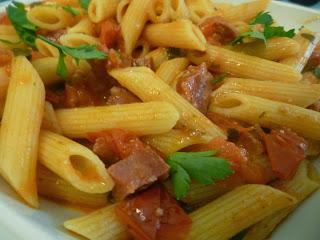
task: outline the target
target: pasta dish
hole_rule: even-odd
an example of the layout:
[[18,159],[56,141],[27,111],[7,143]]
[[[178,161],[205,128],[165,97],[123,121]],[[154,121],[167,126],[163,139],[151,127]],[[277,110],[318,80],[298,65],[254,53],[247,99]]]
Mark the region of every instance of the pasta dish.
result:
[[33,208],[40,208],[38,195],[56,201],[89,208],[90,212],[78,218],[68,219],[63,223],[65,229],[91,240],[123,240],[127,239],[148,240],[224,240],[231,239],[256,240],[268,239],[273,231],[299,204],[319,188],[320,177],[312,162],[320,153],[320,35],[302,26],[299,30],[286,29],[278,24],[267,10],[270,0],[254,0],[236,5],[207,0],[50,0],[27,5],[13,0],[0,16],[0,175],[15,191],[23,203]]

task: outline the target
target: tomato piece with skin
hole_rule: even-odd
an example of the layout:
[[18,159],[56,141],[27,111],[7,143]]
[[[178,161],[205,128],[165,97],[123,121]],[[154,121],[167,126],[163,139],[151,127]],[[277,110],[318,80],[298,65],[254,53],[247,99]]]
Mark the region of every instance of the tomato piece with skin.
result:
[[100,41],[103,46],[107,48],[110,48],[115,47],[119,39],[120,35],[120,27],[116,22],[116,21],[112,19],[108,19],[101,23],[100,24]]
[[305,139],[299,136],[294,132],[289,129],[279,129],[277,130],[271,130],[270,134],[263,134],[263,137],[271,164],[272,169],[276,176],[280,179],[284,180],[288,180],[292,178],[295,174],[301,161],[305,159],[306,155],[305,155],[307,148],[307,143]]
[[128,227],[128,231],[138,240],[165,240],[169,239],[182,240],[187,234],[190,229],[192,222],[190,218],[170,195],[166,191],[162,186],[155,186],[151,188],[127,201],[120,203],[116,209],[116,213],[120,220]]

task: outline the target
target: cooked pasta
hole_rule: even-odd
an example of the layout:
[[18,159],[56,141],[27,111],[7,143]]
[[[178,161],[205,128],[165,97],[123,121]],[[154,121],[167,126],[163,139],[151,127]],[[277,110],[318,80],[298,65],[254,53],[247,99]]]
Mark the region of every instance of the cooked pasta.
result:
[[319,187],[320,177],[315,161],[320,153],[320,34],[304,29],[298,31],[279,25],[272,16],[274,6],[268,7],[270,0],[231,1],[187,0],[49,0],[28,5],[11,0],[0,18],[0,174],[27,204],[36,209],[39,205],[38,196],[74,207],[79,206],[92,209],[89,214],[65,221],[64,227],[78,236],[94,240],[147,240],[166,239],[170,240],[203,239],[224,240],[246,234],[244,239],[267,239],[279,224]]

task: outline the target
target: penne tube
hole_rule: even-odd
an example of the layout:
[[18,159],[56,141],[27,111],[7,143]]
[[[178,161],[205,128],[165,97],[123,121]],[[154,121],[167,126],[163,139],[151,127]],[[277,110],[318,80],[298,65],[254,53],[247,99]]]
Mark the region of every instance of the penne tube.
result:
[[248,22],[261,12],[263,12],[268,6],[271,1],[272,0],[257,0],[253,1],[250,1],[250,2],[233,5],[229,4],[227,5],[229,6],[225,7],[219,3],[214,3],[214,7],[218,9],[222,9],[223,10],[223,14],[226,19],[230,21],[244,21]]
[[111,18],[115,16],[116,15],[117,7],[118,3],[119,5],[120,0],[91,0],[88,9],[88,15],[91,21],[95,23],[98,23],[108,18]]
[[69,28],[67,32],[68,34],[75,33],[79,33],[89,35],[94,35],[94,25],[90,20],[88,17],[84,17],[76,24],[70,28]]
[[151,21],[153,23],[160,23],[169,22],[171,19],[172,10],[171,5],[171,0],[155,0],[149,5],[148,12],[148,17]]
[[[294,40],[298,42],[300,45],[300,49],[298,53],[293,56],[284,59],[280,61],[282,63],[291,66],[299,72],[302,72],[308,61],[315,49],[317,45],[320,41],[320,34],[318,33],[315,34],[307,30],[302,30],[301,32],[294,37]],[[307,37],[304,36],[305,34],[314,36],[315,37],[311,40]]]
[[92,45],[99,46],[100,44],[100,40],[97,38],[86,34],[80,33],[69,33],[62,35],[59,40],[60,40],[61,44],[66,46],[73,47],[77,47],[83,45]]
[[176,108],[180,115],[179,123],[181,124],[191,131],[198,131],[203,134],[206,134],[212,137],[216,137],[220,136],[225,137],[221,129],[215,125],[199,111],[195,108],[185,99],[181,96],[168,85],[161,80],[155,73],[148,68],[144,67],[133,67],[129,68],[112,70],[109,74],[113,77],[123,86],[135,94],[142,100],[147,102],[150,101],[165,101],[172,104]]
[[208,0],[186,0],[186,3],[190,13],[190,18],[193,22],[197,24],[201,22],[201,20],[207,17],[212,16],[222,16],[222,12],[220,9],[214,8],[212,1]]
[[153,24],[148,25],[145,29],[144,36],[146,40],[151,44],[149,45],[164,47],[171,47],[187,49],[192,49],[202,51],[206,50],[206,40],[204,36],[198,26],[194,25],[190,20],[182,19],[183,20],[178,20],[174,22]]
[[85,237],[89,239],[100,240],[127,240],[132,239],[127,231],[126,226],[121,223],[115,213],[115,209],[116,205],[112,205],[93,212],[88,215],[81,217],[69,220],[64,223],[64,227],[69,230],[80,235]]
[[211,137],[198,134],[197,133],[183,130],[174,129],[166,133],[155,135],[149,135],[144,137],[143,139],[145,142],[161,152],[167,156],[180,150],[191,145],[200,144],[204,144],[208,143],[211,139]]
[[265,185],[245,185],[235,189],[203,207],[191,213],[190,215],[193,221],[191,231],[187,239],[207,240],[208,239],[222,240],[229,239],[246,228],[260,221],[266,217],[282,209],[286,208],[295,204],[296,200],[289,195],[278,190]]
[[122,19],[120,23],[121,28],[122,36],[124,40],[125,51],[127,54],[131,54],[139,38],[148,19],[148,15],[147,10],[148,9],[151,2],[152,1],[146,0],[131,0],[131,1],[127,9],[125,14]]
[[[280,190],[289,194],[297,199],[297,204],[300,203],[317,189],[319,188],[319,184],[311,180],[308,176],[308,165],[307,161],[303,161],[300,165],[296,174],[292,180],[287,181],[283,181],[279,180],[272,184],[272,186]],[[278,226],[281,221],[285,218],[295,209],[296,205],[287,208],[279,211],[267,217],[260,222],[256,224],[249,230],[244,239],[245,240],[267,239],[273,230]]]
[[145,57],[150,59],[152,63],[152,68],[155,70],[157,70],[160,66],[163,63],[168,60],[168,56],[167,49],[165,48],[160,47],[148,53]]
[[44,107],[44,112],[42,122],[42,129],[48,130],[56,133],[61,134],[62,132],[61,128],[58,121],[53,107],[51,103],[47,101],[46,100]]
[[170,0],[171,19],[175,20],[178,19],[189,19],[190,15],[189,9],[188,8],[185,2],[185,0]]
[[314,84],[310,85],[297,83],[288,83],[265,81],[261,81],[249,79],[233,78],[228,78],[224,80],[224,84],[220,88],[213,92],[212,96],[214,97],[219,94],[232,93],[237,93],[255,96],[286,103],[299,106],[305,108],[313,104],[320,99],[320,84]]
[[8,25],[0,24],[0,35],[17,35],[17,34],[13,26],[12,25]]
[[39,39],[36,39],[35,43],[38,50],[43,56],[51,57],[55,57],[58,58],[59,56],[59,50],[55,47],[42,40],[38,38]]
[[286,65],[252,56],[247,55],[240,53],[234,52],[230,50],[215,46],[208,45],[206,53],[191,52],[188,57],[190,61],[198,65],[206,61],[208,65],[211,70],[216,72],[229,73],[236,77],[257,79],[258,80],[266,80],[282,82],[297,82],[301,80],[302,76],[299,72],[295,71],[292,67]]
[[79,190],[72,186],[72,185],[55,174],[48,169],[41,165],[39,165],[37,169],[37,184],[39,195],[47,198],[56,200],[68,203],[75,204],[86,207],[95,208],[102,207],[108,205],[107,194],[94,194],[83,192]]
[[14,43],[16,44],[8,44],[1,41],[0,42],[0,48],[5,49],[23,48],[27,47],[26,46],[21,40],[18,35],[0,34],[0,39]]
[[27,13],[27,19],[34,24],[40,28],[45,30],[54,31],[65,28],[71,25],[73,21],[68,12],[67,12],[62,8],[54,7],[47,5],[39,5],[31,8]]
[[[32,64],[40,76],[43,81],[45,85],[49,85],[63,81],[63,78],[57,74],[57,68],[59,59],[56,57],[43,57],[45,58],[40,58],[32,61]],[[75,67],[72,62],[70,58],[66,58],[66,64],[68,71],[68,76],[72,75],[75,71]]]
[[176,58],[172,59],[162,63],[158,69],[157,68],[156,75],[159,77],[166,83],[170,85],[173,81],[189,64],[189,63],[188,59],[184,58]]
[[232,50],[239,52],[273,61],[278,61],[289,57],[294,55],[298,53],[300,49],[300,44],[296,40],[284,37],[279,37],[277,38],[273,38],[268,40],[266,44],[262,41],[257,41],[249,43],[243,44],[238,45],[233,47]]
[[28,60],[24,56],[20,56],[13,59],[12,65],[12,69],[4,111],[1,124],[0,143],[0,170],[1,174],[4,178],[31,207],[38,207],[38,200],[36,184],[36,167],[40,129],[43,112],[45,94],[45,90],[42,82],[39,76]]
[[83,138],[87,137],[87,133],[94,132],[98,132],[103,130],[116,128],[123,129],[133,132],[138,135],[146,135],[163,133],[171,130],[176,124],[179,118],[179,114],[173,105],[166,102],[152,102],[148,103],[137,103],[96,107],[91,107],[67,109],[60,109],[55,111],[64,135],[73,138]]
[[130,0],[120,0],[120,1],[117,7],[116,18],[118,23],[121,23],[124,15],[125,15],[126,12],[130,3]]
[[40,135],[39,154],[38,153],[39,160],[42,164],[53,172],[79,190],[88,193],[105,193],[113,189],[114,183],[107,171],[102,161],[90,150],[84,146],[67,138],[52,132],[44,130],[42,130]]
[[251,124],[261,124],[262,126],[269,127],[276,125],[287,127],[300,134],[311,139],[320,140],[320,113],[315,111],[292,105],[269,100],[258,97],[235,93],[231,93],[218,96],[213,100],[208,110],[225,116],[247,122]]

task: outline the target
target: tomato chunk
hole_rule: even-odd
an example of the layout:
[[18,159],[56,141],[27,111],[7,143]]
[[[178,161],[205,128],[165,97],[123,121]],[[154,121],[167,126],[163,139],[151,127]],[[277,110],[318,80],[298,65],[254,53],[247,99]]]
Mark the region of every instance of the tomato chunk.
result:
[[112,19],[108,19],[101,23],[100,24],[100,41],[103,46],[107,48],[110,48],[115,47],[115,46],[119,39],[120,35],[120,26]]
[[263,136],[267,150],[268,155],[270,160],[272,169],[278,178],[285,180],[291,179],[294,176],[301,161],[305,159],[306,155],[305,155],[307,148],[307,143],[305,139],[299,136],[294,132],[289,129],[280,129],[278,130],[272,130],[270,134],[263,134]]
[[191,226],[192,222],[190,218],[170,195],[165,191],[163,187],[156,186],[124,202],[120,203],[116,209],[116,213],[122,222],[126,224],[130,233],[138,240],[170,240],[168,239],[182,240],[187,234]]

